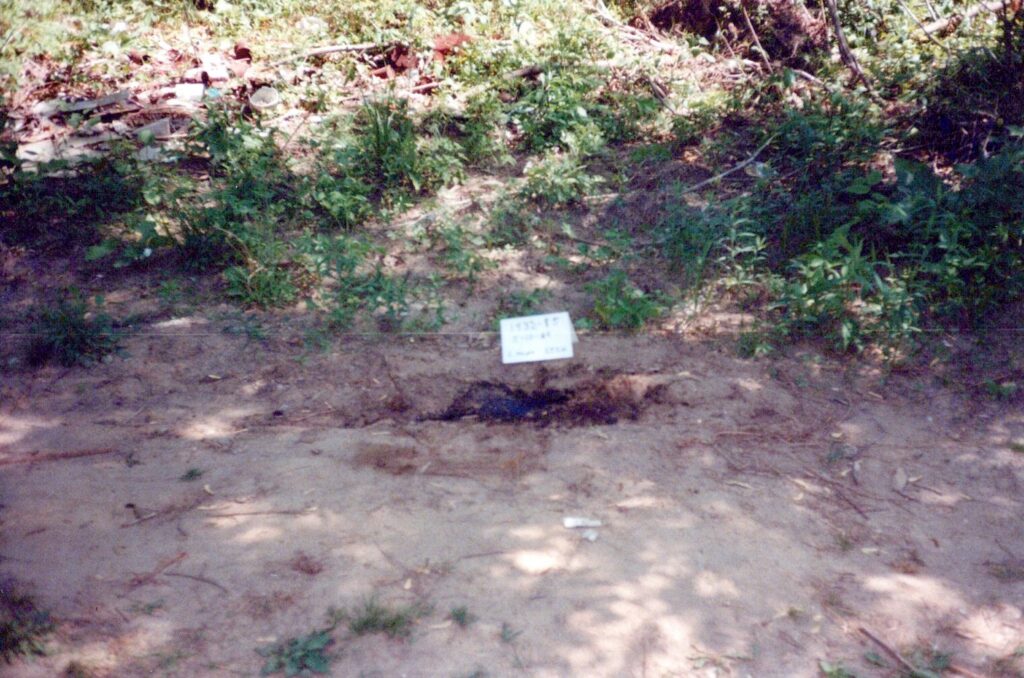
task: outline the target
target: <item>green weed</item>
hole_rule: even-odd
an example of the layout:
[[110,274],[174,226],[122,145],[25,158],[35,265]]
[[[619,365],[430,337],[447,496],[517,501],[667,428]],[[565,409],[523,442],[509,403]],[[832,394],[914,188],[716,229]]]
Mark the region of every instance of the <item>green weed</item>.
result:
[[132,605],[130,609],[133,612],[149,616],[160,610],[165,608],[166,604],[162,598],[149,603],[137,603]]
[[536,312],[542,303],[552,296],[548,290],[540,288],[527,292],[510,292],[501,296],[498,308],[495,314],[494,326],[498,327],[501,319],[529,315]]
[[737,353],[741,358],[750,359],[756,359],[765,357],[771,355],[775,350],[775,345],[768,333],[763,330],[748,330],[740,333],[737,338],[736,349]]
[[856,678],[856,675],[846,670],[841,663],[835,664],[824,661],[820,661],[819,664],[820,671],[825,678]]
[[366,180],[384,189],[405,188],[419,191],[423,184],[423,177],[418,158],[416,129],[409,115],[407,101],[399,99],[383,99],[366,103],[357,113],[354,124],[354,131],[357,136],[357,161]]
[[470,612],[466,606],[458,606],[452,608],[449,614],[449,618],[462,628],[466,628],[473,623],[477,618]]
[[664,312],[664,306],[656,295],[651,295],[634,286],[624,271],[616,270],[604,278],[587,286],[594,298],[594,313],[602,327],[609,329],[623,329],[638,330],[648,321],[658,317]]
[[514,642],[523,632],[522,630],[516,630],[508,622],[503,622],[500,630],[499,637],[503,643],[510,644]]
[[593,191],[601,182],[601,178],[587,173],[585,167],[575,155],[555,152],[547,154],[537,161],[529,163],[524,171],[524,181],[517,194],[522,198],[544,207],[560,207],[579,202]]
[[482,236],[471,232],[456,224],[441,226],[437,231],[437,238],[443,245],[442,262],[452,277],[466,280],[471,286],[475,283],[479,275],[489,268],[493,267],[493,263],[478,252],[486,245],[486,239]]
[[55,628],[48,612],[39,610],[32,598],[17,592],[12,582],[5,582],[0,587],[0,657],[10,664],[18,656],[44,655],[45,651],[45,638]]
[[71,291],[66,298],[56,304],[37,308],[33,314],[35,319],[31,327],[32,338],[28,348],[28,360],[31,365],[40,365],[49,361],[55,361],[64,366],[89,366],[115,351],[118,345],[119,333],[115,330],[112,319],[107,314],[90,312],[89,307],[76,291]]
[[204,472],[201,468],[190,468],[183,474],[179,477],[179,481],[186,482],[197,480],[203,476]]
[[351,633],[358,636],[374,633],[382,633],[391,638],[400,639],[408,638],[417,619],[429,613],[429,607],[421,604],[416,604],[392,608],[380,603],[374,596],[363,602],[360,606],[350,612],[339,612],[334,614],[336,621],[346,620]]
[[296,637],[281,643],[257,649],[259,655],[267,659],[261,670],[261,675],[268,675],[282,671],[288,676],[296,676],[306,672],[325,674],[330,672],[330,657],[324,652],[333,641],[328,630],[312,631],[304,636]]
[[1010,400],[1018,392],[1019,388],[1017,383],[1013,381],[999,381],[988,379],[983,382],[983,387],[988,395],[992,398],[998,400]]

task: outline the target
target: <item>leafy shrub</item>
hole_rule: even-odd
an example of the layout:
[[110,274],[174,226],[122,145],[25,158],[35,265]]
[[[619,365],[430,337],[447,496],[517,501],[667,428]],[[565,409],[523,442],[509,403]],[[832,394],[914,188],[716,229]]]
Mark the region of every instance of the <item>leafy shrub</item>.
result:
[[453,277],[465,279],[471,285],[476,282],[477,277],[488,268],[492,266],[492,262],[480,254],[478,250],[484,246],[486,241],[484,237],[471,232],[456,224],[441,226],[437,232],[437,238],[443,246],[442,261],[445,267]]
[[832,342],[838,350],[861,349],[868,340],[889,348],[897,348],[917,330],[917,309],[905,281],[898,278],[889,265],[864,256],[862,242],[850,242],[842,229],[827,240],[818,244],[811,252],[796,259],[792,262],[793,276],[783,287],[777,305],[783,312],[782,327],[790,333],[822,337]]
[[115,147],[107,157],[91,158],[75,165],[73,174],[68,171],[71,166],[67,161],[54,161],[28,170],[20,160],[12,157],[6,174],[0,166],[0,232],[7,243],[66,248],[70,245],[92,245],[101,239],[100,228],[114,222],[139,205],[142,185],[136,162],[129,157],[125,148]]
[[602,80],[585,68],[571,68],[563,67],[540,73],[536,86],[529,90],[513,107],[510,113],[511,119],[519,129],[523,144],[528,150],[539,151],[560,147],[564,149],[571,144],[585,154],[594,153],[603,143],[600,130],[590,113],[595,106],[588,99],[601,88]]
[[328,630],[318,631],[277,644],[257,649],[258,654],[267,659],[261,670],[261,675],[268,675],[282,671],[288,676],[297,676],[308,671],[319,674],[329,674],[330,657],[323,652],[333,642]]
[[518,246],[527,242],[531,235],[542,223],[542,219],[535,209],[525,205],[513,194],[508,194],[498,199],[491,212],[490,221],[490,228],[486,236],[486,242],[491,247]]
[[616,270],[604,278],[586,287],[594,295],[594,312],[601,326],[610,329],[626,329],[635,330],[641,328],[647,321],[659,317],[665,308],[660,300],[647,294],[633,285],[624,271]]
[[408,104],[406,100],[389,98],[368,102],[358,111],[354,123],[354,131],[357,136],[358,153],[357,158],[358,167],[367,181],[381,188],[410,188],[418,192],[424,183],[418,161],[416,128],[408,113]]
[[579,202],[602,182],[601,178],[587,173],[586,168],[576,155],[550,152],[538,161],[528,163],[524,171],[525,180],[518,192],[521,197],[546,207],[559,207]]
[[458,125],[460,143],[470,164],[507,164],[512,162],[512,158],[508,150],[504,134],[508,121],[508,117],[501,102],[493,92],[486,92],[469,99],[466,105],[464,118]]
[[325,213],[334,225],[349,231],[360,223],[372,212],[369,197],[371,189],[362,179],[349,173],[346,168],[337,169],[333,174],[327,167],[321,167],[313,181],[309,193],[314,205]]
[[465,179],[465,155],[459,144],[447,137],[428,137],[419,141],[417,150],[424,189],[432,190],[460,183]]

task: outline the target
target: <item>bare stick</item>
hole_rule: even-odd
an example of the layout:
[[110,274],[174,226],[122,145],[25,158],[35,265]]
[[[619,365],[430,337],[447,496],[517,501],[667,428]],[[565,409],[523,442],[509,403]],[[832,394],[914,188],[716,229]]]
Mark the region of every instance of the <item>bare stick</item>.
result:
[[290,56],[271,63],[270,67],[277,67],[298,60],[335,53],[348,52],[365,52],[372,51],[376,49],[383,50],[394,45],[394,43],[390,43],[382,45],[375,43],[359,43],[357,44],[333,45],[316,48]]
[[212,580],[202,576],[183,573],[169,572],[162,573],[166,576],[178,577],[185,578],[208,584],[220,590],[226,594],[230,593],[228,589],[220,584]]
[[180,562],[188,557],[188,553],[184,551],[159,563],[155,569],[146,573],[133,576],[129,584],[130,589],[145,585],[155,583],[156,577],[164,573],[166,569]]
[[[968,20],[984,12],[994,12],[1002,8],[1003,4],[1002,0],[991,0],[989,1],[980,3],[969,8],[962,16],[962,20]],[[922,26],[922,29],[927,33],[935,33],[944,31],[955,19],[957,15],[929,23]]]
[[751,21],[745,6],[745,3],[741,2],[740,7],[747,27],[751,35],[769,73],[774,73],[773,67],[769,59],[768,54],[762,45]]
[[842,60],[853,73],[855,77],[854,81],[861,80],[870,91],[871,86],[869,81],[852,52],[846,40],[840,21],[836,0],[825,0],[835,33],[840,54]]
[[902,657],[897,651],[888,645],[864,627],[859,627],[858,630],[864,635],[876,644],[887,654],[897,662],[902,667],[911,674],[916,673],[916,668]]
[[161,514],[158,512],[152,512],[142,516],[135,520],[127,523],[121,524],[121,528],[125,528],[133,526],[149,520],[156,517]]
[[55,461],[85,457],[97,456],[115,453],[117,450],[110,448],[100,448],[102,449],[81,450],[62,452],[45,452],[39,451],[27,453],[17,456],[4,459],[0,459],[0,467],[19,464],[49,461]]
[[945,45],[935,38],[933,34],[927,30],[925,26],[906,4],[901,0],[897,0],[897,2],[901,8],[914,22],[918,27],[922,29],[929,40],[940,47],[948,55],[952,54],[950,51]]
[[[691,193],[720,180],[725,177],[738,171],[751,164],[775,139],[779,135],[773,134],[750,156],[736,165],[707,179],[679,191],[679,194],[684,194]],[[585,198],[585,202],[596,202],[600,203],[613,197],[625,195],[633,192],[615,194],[614,193]],[[751,436],[756,433],[750,432]]]
[[777,135],[773,133],[761,146],[757,148],[753,154],[743,161],[725,171],[682,190],[682,194],[694,192],[708,185],[716,182],[723,178],[740,170],[754,162],[759,155],[774,141]]
[[210,518],[225,518],[251,516],[280,515],[308,515],[315,512],[307,509],[301,510],[277,510],[255,511],[242,512],[222,513],[211,513],[203,514],[203,517]]

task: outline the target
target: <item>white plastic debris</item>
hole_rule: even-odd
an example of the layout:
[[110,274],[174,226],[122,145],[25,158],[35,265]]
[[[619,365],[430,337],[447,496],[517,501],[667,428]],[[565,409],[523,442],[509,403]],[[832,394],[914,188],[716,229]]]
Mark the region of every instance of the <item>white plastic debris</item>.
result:
[[173,99],[172,103],[198,103],[202,101],[205,89],[203,83],[182,83],[172,87],[173,95]]
[[281,100],[280,94],[273,87],[264,86],[256,90],[250,97],[250,103],[256,110],[264,110],[272,108],[280,104]]
[[563,518],[563,526],[568,529],[581,528],[592,528],[601,527],[603,523],[599,520],[584,517],[568,516]]
[[586,529],[581,532],[581,537],[587,541],[594,542],[598,539],[599,535],[598,531],[594,529]]

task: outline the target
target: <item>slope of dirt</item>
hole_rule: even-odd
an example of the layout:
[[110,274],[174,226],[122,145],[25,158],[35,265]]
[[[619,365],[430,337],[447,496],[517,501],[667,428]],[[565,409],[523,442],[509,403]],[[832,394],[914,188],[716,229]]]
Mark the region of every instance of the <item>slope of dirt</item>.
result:
[[[0,574],[34,596],[59,624],[50,655],[5,666],[5,676],[52,676],[74,660],[101,676],[232,676],[257,674],[262,661],[254,649],[324,627],[329,607],[351,608],[372,595],[389,604],[427,603],[433,607],[405,641],[335,632],[333,675],[452,676],[482,670],[493,676],[817,676],[819,661],[840,662],[859,675],[896,676],[896,662],[861,632],[865,629],[920,666],[939,653],[951,653],[955,666],[981,674],[1012,666],[1012,654],[1024,643],[1021,502],[1023,416],[1020,411],[968,402],[920,377],[882,380],[809,355],[753,363],[681,337],[584,336],[573,361],[504,367],[491,338],[341,343],[332,352],[308,357],[289,341],[249,342],[197,326],[173,325],[160,336],[128,340],[129,357],[87,370],[47,369],[6,378],[0,394]],[[502,386],[498,394],[554,392],[615,405],[615,416],[603,419],[489,418],[466,404],[479,382]],[[567,515],[600,519],[596,542],[561,524]],[[445,617],[462,604],[478,619],[464,630]],[[193,481],[180,480],[192,468],[202,473]]]

